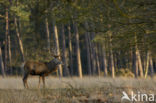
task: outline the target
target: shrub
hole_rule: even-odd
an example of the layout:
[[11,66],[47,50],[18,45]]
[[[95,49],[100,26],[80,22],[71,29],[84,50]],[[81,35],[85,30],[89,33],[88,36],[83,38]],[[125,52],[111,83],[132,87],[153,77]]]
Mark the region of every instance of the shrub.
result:
[[130,77],[134,77],[134,73],[132,73],[130,69],[126,68],[123,68],[119,69],[116,73],[117,76]]

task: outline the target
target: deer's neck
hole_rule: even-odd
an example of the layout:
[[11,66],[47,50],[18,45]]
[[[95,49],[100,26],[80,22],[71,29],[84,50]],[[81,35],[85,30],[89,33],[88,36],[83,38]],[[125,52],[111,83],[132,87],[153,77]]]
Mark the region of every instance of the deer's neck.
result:
[[47,66],[50,72],[56,71],[55,70],[57,66],[56,64],[52,62],[50,62],[46,63]]

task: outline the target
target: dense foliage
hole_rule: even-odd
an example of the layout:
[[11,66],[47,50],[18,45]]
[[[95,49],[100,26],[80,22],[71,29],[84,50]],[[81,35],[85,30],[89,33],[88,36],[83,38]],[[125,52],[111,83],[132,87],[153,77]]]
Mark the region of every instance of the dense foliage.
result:
[[[61,54],[65,53],[65,57],[70,74],[77,75],[78,70],[77,65],[76,42],[74,24],[78,27],[80,50],[81,57],[82,69],[83,74],[89,74],[89,69],[92,74],[104,75],[103,74],[107,75],[112,74],[114,66],[116,72],[123,68],[132,72],[137,75],[145,74],[149,67],[150,73],[156,69],[156,18],[156,0],[0,0],[0,42],[2,50],[2,55],[4,63],[6,63],[5,59],[8,54],[8,62],[9,62],[9,53],[7,54],[5,52],[5,46],[10,44],[6,42],[10,39],[6,39],[7,32],[6,11],[9,14],[8,19],[9,23],[8,27],[9,29],[8,36],[10,36],[11,59],[11,63],[9,63],[7,63],[7,68],[12,67],[13,71],[21,71],[17,69],[21,64],[23,62],[17,35],[19,31],[21,42],[22,40],[24,51],[24,56],[25,60],[48,61],[52,58],[50,53],[48,52],[47,43],[47,29],[50,33],[50,50],[55,48],[55,43],[54,30],[53,28],[56,24],[58,31],[60,50]],[[71,62],[70,61],[69,43],[69,39],[68,35],[71,32],[72,52],[73,62],[73,67],[70,67]],[[65,38],[62,37],[62,25],[63,25],[65,36]],[[63,49],[63,39],[65,39],[65,49]],[[46,26],[46,18],[47,20],[49,29]],[[17,27],[15,24],[15,19],[17,19]],[[71,31],[70,31],[68,31],[68,27],[71,27]],[[141,72],[141,65],[143,70]],[[4,71],[7,73],[8,69]],[[7,50],[9,52],[9,46]],[[107,73],[106,69],[108,70],[108,74]]]

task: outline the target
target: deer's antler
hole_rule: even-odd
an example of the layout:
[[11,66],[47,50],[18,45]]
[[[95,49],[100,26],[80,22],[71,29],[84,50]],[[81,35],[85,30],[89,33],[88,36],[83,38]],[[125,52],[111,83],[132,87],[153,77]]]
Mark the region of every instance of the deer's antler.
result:
[[56,49],[54,48],[50,51],[52,51],[51,54],[53,57],[57,58],[61,56],[62,55],[58,54]]

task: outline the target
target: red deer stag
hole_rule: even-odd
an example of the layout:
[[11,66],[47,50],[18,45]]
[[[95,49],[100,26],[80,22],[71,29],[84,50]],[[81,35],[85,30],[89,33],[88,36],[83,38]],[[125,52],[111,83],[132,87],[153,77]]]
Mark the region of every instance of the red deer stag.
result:
[[24,70],[24,75],[23,79],[24,87],[27,88],[28,88],[27,80],[29,75],[38,75],[39,77],[39,82],[38,87],[40,87],[40,82],[42,78],[43,83],[43,87],[45,87],[45,76],[48,76],[50,73],[58,71],[57,70],[59,65],[63,63],[57,58],[60,56],[54,56],[54,57],[51,61],[47,62],[40,62],[28,61],[23,64]]

